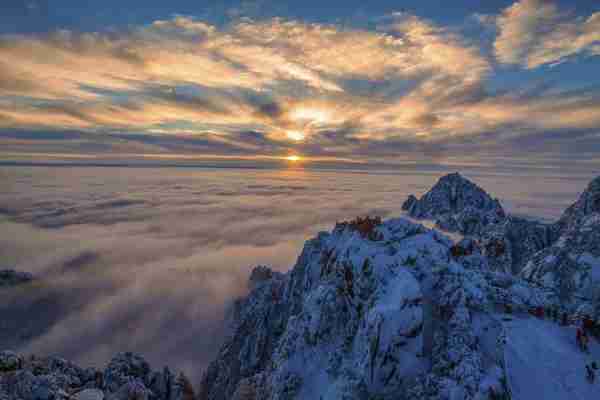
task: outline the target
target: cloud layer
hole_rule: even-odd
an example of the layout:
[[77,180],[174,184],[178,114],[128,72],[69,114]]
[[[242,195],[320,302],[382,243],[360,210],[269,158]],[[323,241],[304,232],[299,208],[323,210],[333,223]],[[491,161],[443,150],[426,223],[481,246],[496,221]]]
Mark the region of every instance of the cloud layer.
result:
[[[536,157],[571,160],[577,148],[585,147],[584,159],[597,159],[598,145],[587,146],[598,140],[600,121],[600,94],[593,82],[576,90],[562,82],[544,82],[543,78],[504,87],[498,64],[517,64],[529,69],[559,63],[579,55],[593,56],[599,51],[600,13],[579,17],[548,1],[523,0],[496,14],[479,18],[497,28],[492,55],[484,51],[486,44],[449,27],[406,13],[395,13],[375,20],[372,29],[281,19],[252,19],[241,17],[218,27],[188,16],[178,16],[122,31],[84,32],[58,31],[48,35],[0,35],[0,141],[5,153],[118,154],[125,158],[138,154],[258,157],[282,157],[297,152],[309,158],[350,159],[361,161],[458,157],[526,156],[521,143],[537,143]],[[57,139],[56,132],[72,132],[72,137]]]
[[534,68],[546,64],[555,64],[566,61],[567,58],[577,55],[600,55],[600,11],[586,17],[578,17],[568,12],[561,10],[555,3],[545,0],[521,0],[505,10],[496,20],[499,32],[494,45],[496,56],[501,63],[520,64],[527,68]]

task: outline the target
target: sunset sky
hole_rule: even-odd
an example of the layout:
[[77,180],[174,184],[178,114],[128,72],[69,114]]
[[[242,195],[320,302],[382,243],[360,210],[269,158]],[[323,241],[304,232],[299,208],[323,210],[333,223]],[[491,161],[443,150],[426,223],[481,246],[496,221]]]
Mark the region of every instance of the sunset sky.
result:
[[191,158],[319,160],[352,162],[503,163],[529,163],[535,166],[577,162],[593,165],[600,157],[600,4],[595,1],[459,1],[321,0],[287,1],[111,0],[7,0],[0,5],[0,159],[63,157],[136,159]]

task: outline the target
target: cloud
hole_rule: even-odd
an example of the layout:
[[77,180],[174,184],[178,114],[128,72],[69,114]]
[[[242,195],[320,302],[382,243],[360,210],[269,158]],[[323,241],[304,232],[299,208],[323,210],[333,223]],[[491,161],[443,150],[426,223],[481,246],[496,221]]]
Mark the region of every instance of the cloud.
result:
[[560,9],[555,2],[544,0],[521,0],[504,10],[496,20],[498,35],[494,44],[494,48],[496,56],[500,62],[508,64],[518,64],[530,69],[545,65],[551,65],[562,62],[578,54],[597,55],[597,47],[600,40],[600,11],[586,17],[577,17],[566,11]]
[[[60,355],[87,365],[104,365],[117,351],[140,351],[157,369],[166,364],[174,368],[182,368],[198,383],[201,372],[215,355],[224,334],[223,321],[231,301],[246,292],[247,278],[252,267],[261,263],[283,271],[291,268],[305,240],[323,229],[330,229],[336,221],[375,211],[384,216],[399,212],[400,205],[398,201],[412,185],[398,185],[391,189],[386,178],[370,183],[370,192],[363,192],[352,175],[344,177],[344,187],[333,187],[318,174],[308,174],[300,170],[249,171],[242,176],[236,171],[214,171],[198,174],[198,170],[126,168],[114,169],[59,169],[67,174],[44,168],[35,169],[33,182],[23,168],[8,169],[7,174],[14,184],[10,192],[0,197],[0,222],[6,234],[0,236],[1,268],[12,267],[33,272],[39,279],[33,286],[3,290],[0,308],[4,322],[0,346],[28,353]],[[426,176],[425,181],[434,181],[434,176]]]
[[[277,18],[257,20],[243,17],[219,28],[189,16],[178,16],[122,31],[76,33],[63,30],[46,35],[0,35],[0,60],[14,60],[0,63],[0,130],[13,136],[0,135],[0,143],[5,153],[54,153],[128,157],[143,154],[148,156],[283,157],[296,151],[308,158],[350,159],[361,162],[393,158],[390,148],[419,160],[432,154],[454,156],[476,146],[491,151],[510,152],[504,137],[520,134],[542,138],[541,131],[599,129],[597,90],[575,93],[560,89],[560,82],[547,90],[522,95],[519,88],[492,89],[499,86],[492,62],[480,44],[462,35],[459,30],[405,13],[395,13],[377,20],[373,29],[313,23]],[[518,62],[561,62],[566,56],[555,58],[540,50],[551,36],[551,43],[589,43],[580,48],[591,54],[599,48],[591,42],[598,17],[591,15],[576,28],[578,40],[557,40],[558,32],[575,32],[576,20],[549,3],[522,2],[515,5],[496,18],[478,15],[480,22],[497,21],[499,32],[496,44],[497,58]],[[79,132],[81,137],[62,140],[43,140],[49,131]],[[40,140],[32,138],[39,130]]]

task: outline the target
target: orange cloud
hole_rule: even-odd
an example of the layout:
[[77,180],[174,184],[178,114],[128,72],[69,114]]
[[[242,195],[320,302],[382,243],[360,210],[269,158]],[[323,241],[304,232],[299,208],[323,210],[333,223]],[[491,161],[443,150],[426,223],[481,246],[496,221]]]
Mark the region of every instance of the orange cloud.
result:
[[[77,33],[62,31],[46,36],[0,36],[0,129],[23,129],[77,130],[95,133],[94,141],[104,133],[131,132],[153,135],[150,143],[132,143],[132,148],[159,151],[189,144],[190,137],[195,137],[193,144],[200,152],[212,146],[220,151],[236,153],[286,153],[296,147],[301,155],[339,158],[354,153],[374,154],[392,152],[396,146],[412,149],[439,148],[449,142],[477,141],[490,132],[518,126],[514,132],[571,129],[593,129],[600,126],[599,100],[585,93],[555,93],[551,96],[521,96],[517,93],[490,93],[485,84],[495,71],[484,53],[455,31],[411,15],[394,14],[382,20],[376,31],[278,19],[259,21],[244,19],[222,29],[183,15],[119,33]],[[573,53],[562,45],[572,38],[576,49],[588,49],[596,34],[597,14],[590,16],[577,30],[567,23],[551,29],[556,46],[548,51],[548,44],[531,35],[525,19],[533,23],[565,18],[550,2],[533,10],[534,0],[523,1],[506,10],[496,20],[501,31],[495,46],[496,55],[502,62],[523,62],[531,66],[557,61]],[[160,146],[154,135],[184,137],[181,142]],[[113,148],[130,149],[123,141],[136,139],[128,136]]]

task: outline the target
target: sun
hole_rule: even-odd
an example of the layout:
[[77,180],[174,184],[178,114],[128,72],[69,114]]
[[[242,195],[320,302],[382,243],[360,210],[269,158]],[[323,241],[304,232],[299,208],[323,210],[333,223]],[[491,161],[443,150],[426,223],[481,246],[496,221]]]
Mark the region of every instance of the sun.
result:
[[299,156],[295,155],[291,155],[284,158],[287,159],[285,160],[292,162],[297,162],[303,159]]

